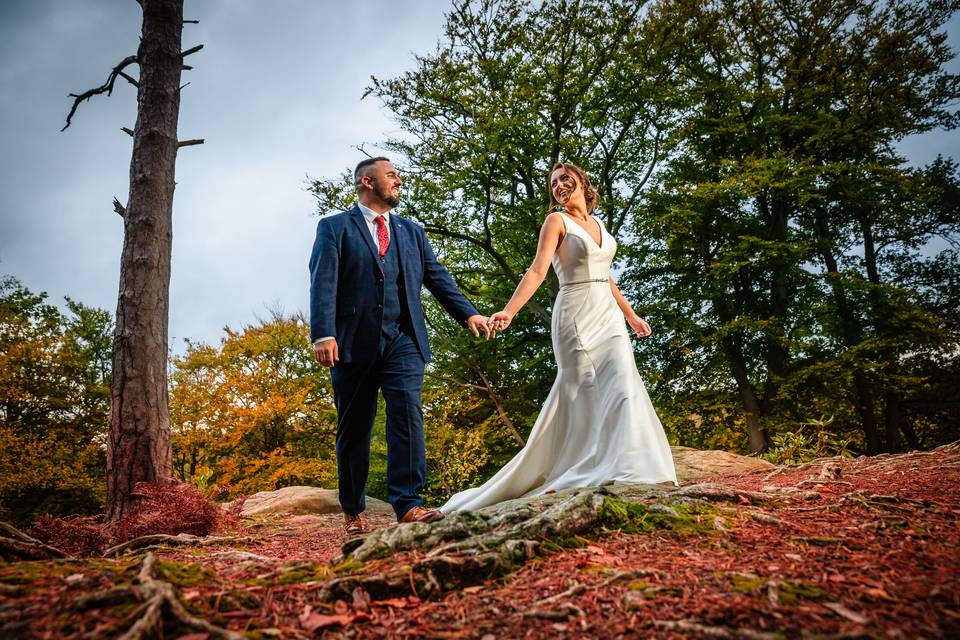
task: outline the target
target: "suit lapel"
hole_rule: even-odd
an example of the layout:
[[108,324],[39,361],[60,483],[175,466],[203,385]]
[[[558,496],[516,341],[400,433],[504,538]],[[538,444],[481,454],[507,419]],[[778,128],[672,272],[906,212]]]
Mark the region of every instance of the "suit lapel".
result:
[[351,211],[350,216],[355,224],[362,238],[369,250],[372,258],[378,269],[382,272],[382,266],[379,259],[378,249],[374,245],[370,232],[363,214],[356,205]]

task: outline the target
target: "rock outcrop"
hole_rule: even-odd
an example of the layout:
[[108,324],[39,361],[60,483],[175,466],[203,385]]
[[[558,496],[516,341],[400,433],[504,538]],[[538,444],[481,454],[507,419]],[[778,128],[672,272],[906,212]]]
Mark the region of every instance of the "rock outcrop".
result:
[[750,472],[762,469],[773,469],[774,465],[761,459],[718,450],[701,450],[680,446],[671,447],[678,479],[681,484],[719,475],[730,475]]
[[[246,498],[240,513],[241,517],[248,517],[272,514],[316,514],[337,513],[341,511],[336,490],[305,486],[292,486],[273,491],[259,492]],[[382,513],[392,513],[392,509],[388,503],[371,497],[366,497],[367,512]]]

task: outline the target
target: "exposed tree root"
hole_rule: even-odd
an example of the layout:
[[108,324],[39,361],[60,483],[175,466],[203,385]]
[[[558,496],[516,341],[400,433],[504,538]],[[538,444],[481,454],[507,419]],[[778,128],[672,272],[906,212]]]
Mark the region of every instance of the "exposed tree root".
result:
[[24,560],[71,559],[73,557],[61,550],[46,544],[26,534],[6,522],[0,522],[0,559],[7,562],[12,562]]
[[160,534],[154,534],[139,537],[111,547],[104,551],[103,556],[108,557],[117,556],[123,553],[134,551],[156,546],[203,546],[223,544],[231,544],[248,539],[233,537],[196,536],[189,534],[181,533],[176,535]]
[[687,634],[695,634],[699,637],[724,640],[779,640],[783,635],[757,631],[752,629],[711,626],[704,625],[696,622],[683,620],[655,620],[655,625],[661,629]]
[[625,487],[618,490],[607,487],[569,490],[547,496],[509,501],[473,512],[457,512],[436,523],[398,525],[377,530],[364,539],[351,541],[343,547],[343,561],[366,561],[404,552],[419,551],[427,554],[422,560],[375,575],[339,577],[326,583],[319,595],[321,601],[349,600],[357,587],[365,590],[375,600],[413,595],[422,598],[436,597],[447,591],[478,584],[512,570],[537,554],[540,548],[558,548],[558,543],[603,527],[631,526],[632,509],[645,527],[725,529],[722,517],[702,518],[689,515],[690,510],[711,509],[708,501],[731,501],[737,503],[763,503],[782,497],[776,493],[744,491],[712,484],[700,484],[678,489],[671,487]]
[[143,640],[156,637],[164,637],[163,628],[165,623],[169,623],[173,629],[188,629],[207,634],[209,638],[217,638],[225,640],[244,640],[243,635],[214,625],[187,612],[179,600],[176,590],[172,584],[158,577],[156,569],[157,558],[149,551],[143,558],[134,584],[128,587],[116,587],[103,592],[82,597],[72,604],[72,608],[78,611],[136,601],[142,603],[120,623],[119,628],[127,628],[120,640]]

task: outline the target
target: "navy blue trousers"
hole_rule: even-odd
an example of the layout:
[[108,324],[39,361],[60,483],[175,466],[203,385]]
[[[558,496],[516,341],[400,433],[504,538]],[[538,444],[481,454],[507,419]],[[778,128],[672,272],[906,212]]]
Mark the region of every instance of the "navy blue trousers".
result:
[[382,392],[386,407],[387,476],[388,498],[398,518],[412,508],[423,504],[421,494],[425,486],[426,466],[421,396],[423,383],[424,363],[416,344],[411,337],[402,332],[395,338],[381,346],[379,358],[372,362],[338,364],[330,371],[338,417],[336,448],[339,482],[339,500],[344,513],[354,515],[365,511],[365,488],[369,470],[370,442],[377,409],[377,393]]

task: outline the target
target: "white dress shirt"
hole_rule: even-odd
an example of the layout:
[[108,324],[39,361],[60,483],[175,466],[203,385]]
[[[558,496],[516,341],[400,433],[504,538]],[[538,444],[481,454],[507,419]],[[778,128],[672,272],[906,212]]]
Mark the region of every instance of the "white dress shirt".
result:
[[[374,247],[379,247],[378,230],[378,226],[375,220],[378,216],[382,215],[385,223],[388,236],[388,240],[390,236],[390,215],[389,211],[383,214],[379,214],[361,203],[358,202],[358,207],[362,213],[372,238]],[[315,340],[313,343],[315,345],[324,341],[334,339],[336,336],[325,336]]]

